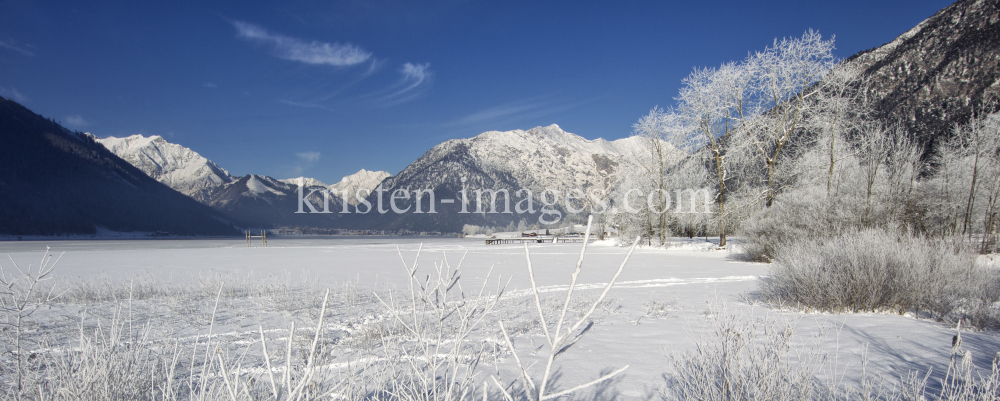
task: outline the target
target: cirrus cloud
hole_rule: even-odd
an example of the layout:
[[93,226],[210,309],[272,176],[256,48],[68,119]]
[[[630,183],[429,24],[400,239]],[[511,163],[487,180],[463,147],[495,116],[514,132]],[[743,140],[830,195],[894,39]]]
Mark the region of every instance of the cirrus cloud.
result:
[[417,64],[406,62],[399,71],[401,77],[399,81],[390,87],[378,98],[377,102],[382,106],[389,106],[407,102],[421,97],[429,87],[432,81],[433,75],[429,63]]
[[311,165],[315,163],[319,160],[320,156],[320,152],[310,151],[302,152],[296,153],[297,158],[303,163]]
[[23,104],[30,101],[28,97],[19,92],[15,87],[7,88],[0,86],[0,96],[13,100],[19,103]]
[[65,117],[66,124],[72,127],[80,128],[89,125],[89,122],[85,120],[82,116],[78,115],[70,115]]
[[349,66],[361,63],[371,58],[371,53],[351,44],[333,43],[327,43],[315,41],[308,42],[303,40],[279,34],[269,33],[266,29],[250,23],[234,20],[233,24],[237,30],[238,36],[248,40],[271,45],[274,56],[284,59],[318,65]]
[[301,175],[306,170],[315,165],[320,159],[320,153],[315,151],[307,151],[305,152],[297,152],[295,155],[298,161],[292,164],[291,169],[293,175]]
[[0,40],[0,48],[12,50],[21,54],[28,57],[32,57],[36,54],[25,47],[18,46],[13,40],[8,40],[6,41]]

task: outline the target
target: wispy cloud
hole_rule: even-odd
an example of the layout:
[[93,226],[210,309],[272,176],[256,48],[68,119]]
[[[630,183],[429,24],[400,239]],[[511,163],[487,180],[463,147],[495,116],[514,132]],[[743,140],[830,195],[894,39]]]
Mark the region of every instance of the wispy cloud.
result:
[[282,99],[278,101],[283,104],[292,106],[308,108],[313,108],[326,110],[331,111],[336,111],[336,109],[332,107],[316,103],[298,102],[285,99]]
[[346,83],[341,85],[336,89],[330,92],[324,94],[318,97],[316,101],[327,101],[349,88],[365,80],[380,70],[385,61],[373,58],[365,72],[357,76]]
[[6,98],[11,99],[19,103],[23,104],[31,100],[26,96],[17,91],[15,87],[7,88],[0,86],[0,95]]
[[333,43],[327,43],[315,41],[308,42],[303,40],[283,35],[270,33],[262,27],[245,22],[237,21],[232,23],[236,27],[239,37],[256,42],[272,45],[273,54],[277,57],[289,60],[318,65],[349,66],[361,63],[371,58],[371,53],[351,44]]
[[406,86],[398,92],[400,93],[407,92],[414,89],[422,84],[429,79],[432,75],[429,69],[430,63],[420,64],[405,63],[400,71],[402,75],[402,83]]
[[303,163],[312,164],[316,163],[320,158],[320,153],[313,151],[304,152],[296,153],[297,158]]
[[[329,101],[348,88],[376,73],[384,62],[380,60],[373,60],[366,71],[355,79],[334,90],[310,96],[299,96],[300,100],[282,99],[278,101],[284,104],[300,107],[323,109],[333,111],[342,111],[359,107],[386,107],[403,103],[419,98],[425,94],[433,80],[434,74],[430,69],[430,63],[419,64],[404,63],[398,71],[399,77],[395,82],[378,90],[332,103]],[[324,86],[318,85],[316,93]]]
[[[330,100],[338,96],[345,91],[368,78],[377,72],[384,65],[385,61],[372,58],[364,72],[355,76],[345,83],[339,80],[333,80],[326,82],[317,84],[295,95],[291,95],[288,99],[281,99],[280,102],[289,105],[302,107],[324,109],[333,111],[338,110],[332,105],[328,104]],[[288,100],[291,98],[301,99],[299,100]],[[331,86],[337,86],[332,89]]]
[[206,88],[217,88],[218,85],[212,82],[205,82],[202,86]]
[[533,113],[549,106],[546,102],[540,102],[533,100],[525,100],[492,107],[484,109],[462,117],[446,124],[451,126],[472,125],[496,121],[531,112]]
[[12,50],[21,54],[30,57],[34,57],[35,53],[25,48],[19,46],[12,40],[5,40],[7,41],[0,40],[0,48]]
[[299,176],[307,169],[316,164],[320,158],[320,153],[313,151],[308,151],[304,152],[299,152],[294,154],[298,160],[297,162],[293,163],[292,168],[294,175]]
[[531,98],[490,107],[461,117],[444,124],[445,127],[472,127],[484,125],[488,125],[495,128],[500,125],[521,122],[525,120],[541,118],[580,106],[597,99],[592,99],[573,102],[554,99],[548,96]]
[[377,103],[382,106],[390,106],[410,101],[420,97],[429,89],[430,84],[434,75],[430,69],[430,63],[419,64],[407,63],[403,64],[399,72],[401,76],[400,80],[385,90],[382,95],[377,96]]
[[65,121],[68,126],[76,128],[81,128],[89,125],[89,122],[85,120],[82,116],[78,115],[71,115],[65,117]]

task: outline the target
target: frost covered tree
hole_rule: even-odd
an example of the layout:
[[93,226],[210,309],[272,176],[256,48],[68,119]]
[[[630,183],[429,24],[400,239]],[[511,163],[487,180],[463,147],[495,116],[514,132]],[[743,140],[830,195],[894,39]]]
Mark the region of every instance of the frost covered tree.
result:
[[834,182],[835,168],[837,167],[838,157],[843,157],[846,133],[859,129],[859,125],[868,120],[872,105],[867,96],[870,80],[864,77],[859,66],[851,64],[849,65],[839,65],[829,71],[823,78],[823,83],[815,92],[810,101],[815,102],[806,121],[807,130],[817,133],[815,144],[825,150],[823,164],[826,168],[826,194],[830,196]]
[[746,98],[753,72],[745,64],[727,63],[717,68],[695,69],[684,81],[678,99],[677,113],[685,128],[674,140],[680,149],[700,154],[707,162],[713,184],[716,189],[716,226],[720,239],[720,246],[725,246],[728,227],[726,223],[727,215],[726,203],[728,186],[734,178],[734,171],[745,154],[747,143],[744,136],[737,132],[741,127],[739,123],[746,112]]
[[[697,68],[684,80],[674,109],[670,111],[655,108],[634,125],[635,134],[650,138],[664,138],[693,158],[699,160],[714,191],[713,228],[719,233],[721,247],[726,245],[726,236],[752,215],[759,217],[759,208],[770,208],[783,188],[805,188],[813,196],[819,184],[825,197],[835,197],[841,190],[851,193],[852,200],[864,187],[861,211],[842,212],[865,221],[872,220],[876,203],[883,207],[887,184],[895,190],[905,190],[905,196],[897,195],[889,205],[911,204],[902,208],[879,210],[895,213],[892,219],[880,213],[880,222],[905,219],[913,202],[913,183],[921,170],[913,158],[913,144],[895,139],[880,143],[877,151],[856,143],[868,117],[867,82],[860,70],[849,66],[832,69],[836,61],[832,54],[834,42],[811,30],[799,37],[775,40],[771,46],[740,61],[724,63],[717,68]],[[680,173],[677,168],[663,170],[653,157],[646,163],[651,192],[667,189]],[[670,224],[688,230],[698,224],[708,227],[700,216],[682,216],[674,214]],[[664,225],[667,215],[654,220],[647,218],[645,224],[652,231]],[[865,179],[849,170],[853,166],[870,168],[871,175]],[[651,156],[662,152],[654,141],[648,141]],[[688,161],[686,174],[693,177],[691,168],[700,164]],[[856,205],[839,204],[836,208],[851,208]],[[887,132],[883,127],[878,130],[880,136]],[[864,157],[878,159],[865,162]]]
[[665,244],[670,231],[669,227],[671,200],[670,194],[671,186],[671,169],[684,154],[670,143],[675,137],[683,135],[684,128],[680,116],[672,112],[667,112],[656,106],[645,116],[633,125],[633,133],[643,138],[648,150],[648,154],[640,156],[643,180],[641,192],[646,195],[644,210],[647,224],[658,238],[661,245]]
[[[619,235],[620,245],[626,245],[629,238],[640,236],[647,239],[647,243],[651,245],[651,239],[653,231],[650,225],[650,213],[648,209],[646,200],[642,195],[650,183],[641,171],[630,171],[622,170],[621,174],[617,175],[616,185],[610,196],[608,213],[604,213],[605,224],[615,229]],[[646,153],[634,156],[640,160],[645,157]]]
[[712,221],[714,203],[709,196],[702,196],[701,191],[709,191],[711,179],[705,166],[705,160],[701,157],[689,157],[671,168],[669,193],[674,196],[673,200],[676,205],[673,210],[671,224],[675,226],[674,232],[692,238],[696,235],[707,235]]
[[483,228],[476,225],[467,224],[463,225],[463,234],[469,236],[475,235],[483,232]]
[[823,40],[819,33],[809,29],[801,38],[776,39],[771,47],[748,57],[741,65],[748,75],[748,84],[742,87],[749,93],[743,94],[744,104],[740,107],[739,121],[765,171],[764,203],[770,208],[780,184],[776,178],[777,164],[797,135],[803,133],[812,109],[821,107],[822,103],[814,101],[809,97],[819,97],[825,81],[820,81],[835,63],[833,55],[833,39]]
[[927,223],[930,230],[942,236],[961,237],[970,242],[980,237],[981,252],[987,252],[996,247],[998,215],[998,198],[1000,194],[1000,113],[978,115],[966,125],[956,127],[952,138],[941,147],[935,174],[929,182],[924,201],[930,202]]

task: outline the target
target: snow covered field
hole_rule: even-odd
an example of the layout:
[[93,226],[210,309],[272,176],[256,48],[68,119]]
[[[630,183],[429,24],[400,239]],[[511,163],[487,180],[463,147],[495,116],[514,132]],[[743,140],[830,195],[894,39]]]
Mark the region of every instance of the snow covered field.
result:
[[[282,347],[292,321],[298,329],[315,327],[325,288],[333,289],[322,336],[341,350],[330,350],[330,367],[357,357],[359,337],[390,319],[370,294],[407,293],[410,284],[403,263],[410,264],[422,246],[416,278],[421,281],[445,260],[453,269],[464,256],[460,281],[464,294],[475,296],[492,268],[488,291],[496,291],[498,280],[508,284],[496,315],[508,325],[520,357],[536,370],[545,363],[544,334],[531,317],[534,307],[523,245],[485,245],[481,239],[427,238],[269,238],[267,247],[247,247],[242,239],[97,241],[29,241],[0,243],[0,253],[11,257],[0,262],[9,275],[15,261],[20,267],[37,264],[46,246],[63,255],[54,270],[56,293],[68,292],[50,308],[42,307],[31,318],[40,325],[32,327],[36,353],[74,344],[100,327],[104,331],[120,306],[126,332],[140,333],[148,326],[149,337],[168,348],[176,346],[190,354],[211,330],[216,342],[227,343],[226,355],[233,360],[260,355],[260,329],[262,325],[269,349]],[[598,308],[595,327],[557,362],[557,388],[567,389],[628,364],[624,375],[576,395],[587,399],[659,399],[659,390],[665,386],[663,375],[672,369],[668,357],[693,350],[696,342],[711,331],[710,322],[726,309],[727,313],[774,317],[792,324],[793,342],[804,354],[816,351],[816,344],[831,358],[823,377],[841,377],[850,384],[860,376],[862,355],[867,353],[868,369],[890,380],[932,368],[931,383],[947,370],[955,328],[908,316],[877,314],[809,314],[751,305],[757,277],[767,274],[769,265],[741,261],[737,254],[700,239],[678,241],[669,249],[638,248],[605,302]],[[561,303],[579,255],[581,244],[531,244],[527,246],[544,305]],[[589,245],[573,304],[596,299],[621,262],[628,249],[607,241]],[[972,352],[975,365],[987,370],[1000,348],[998,333],[963,332],[962,348]],[[497,374],[507,383],[518,378],[511,354],[496,351],[497,361],[484,361],[477,383]],[[480,337],[495,334],[496,322],[486,318]],[[212,324],[213,308],[220,285],[223,292]],[[134,299],[124,296],[131,287]],[[260,366],[243,360],[243,366]]]

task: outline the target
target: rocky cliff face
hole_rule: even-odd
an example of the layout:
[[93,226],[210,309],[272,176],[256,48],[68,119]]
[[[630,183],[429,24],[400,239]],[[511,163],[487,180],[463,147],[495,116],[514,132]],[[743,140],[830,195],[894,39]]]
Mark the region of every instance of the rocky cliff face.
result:
[[875,117],[900,121],[924,143],[932,149],[940,139],[949,135],[954,125],[965,123],[978,110],[989,112],[997,110],[997,103],[989,103],[1000,99],[1000,2],[993,0],[961,0],[941,10],[891,42],[877,48],[861,52],[842,62],[857,67],[874,81],[870,93],[876,101]]
[[196,152],[180,145],[167,142],[164,138],[156,135],[147,137],[138,134],[122,138],[111,137],[95,140],[117,155],[158,181],[203,203],[207,201],[205,197],[208,192],[216,187],[229,183],[234,180],[228,172]]

